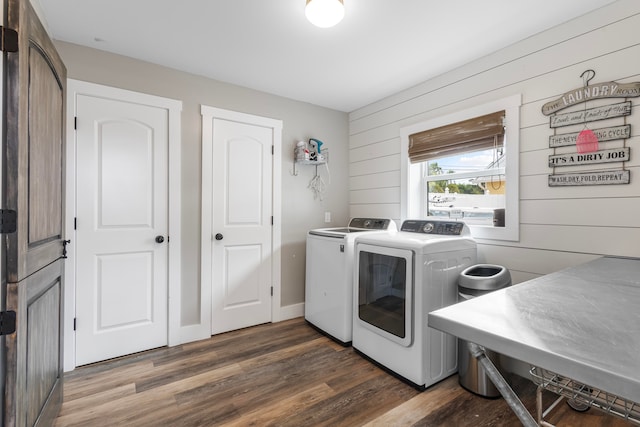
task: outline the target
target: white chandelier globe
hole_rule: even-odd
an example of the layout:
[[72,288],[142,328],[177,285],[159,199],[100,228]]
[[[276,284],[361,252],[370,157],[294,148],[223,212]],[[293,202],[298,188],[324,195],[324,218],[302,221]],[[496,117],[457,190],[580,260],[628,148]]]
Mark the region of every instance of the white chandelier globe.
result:
[[334,26],[344,18],[344,6],[342,0],[307,0],[305,11],[305,14],[308,20],[314,25],[321,28],[326,28]]

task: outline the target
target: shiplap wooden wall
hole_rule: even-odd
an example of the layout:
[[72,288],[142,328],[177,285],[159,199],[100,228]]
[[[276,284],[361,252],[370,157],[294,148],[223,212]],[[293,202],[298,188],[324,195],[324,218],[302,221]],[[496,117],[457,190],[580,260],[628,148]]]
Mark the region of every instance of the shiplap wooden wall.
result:
[[[631,160],[624,165],[631,173],[631,184],[582,187],[548,187],[548,156],[555,153],[548,146],[548,137],[554,132],[549,127],[549,118],[541,113],[541,105],[583,85],[580,75],[589,68],[598,73],[592,83],[615,81],[623,83],[640,81],[640,3],[636,0],[620,0],[604,8],[544,32],[407,90],[350,113],[350,215],[389,217],[401,222],[400,213],[400,128],[515,94],[522,94],[520,133],[520,238],[518,242],[479,240],[479,261],[503,265],[510,269],[514,284],[604,255],[640,257],[640,98],[632,98],[633,110],[627,121],[632,127],[632,137],[626,142],[631,148]],[[607,142],[606,148],[622,147],[622,141]],[[589,126],[593,128],[611,125],[605,121]],[[595,165],[591,170],[606,169],[610,165]],[[608,103],[623,101],[615,98]],[[622,124],[619,119],[612,125]],[[555,173],[566,172],[558,168]]]

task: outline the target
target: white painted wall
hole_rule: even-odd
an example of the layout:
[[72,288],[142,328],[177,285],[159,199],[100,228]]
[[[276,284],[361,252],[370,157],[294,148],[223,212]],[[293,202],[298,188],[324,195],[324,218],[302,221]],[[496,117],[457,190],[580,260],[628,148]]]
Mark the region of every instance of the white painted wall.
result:
[[626,121],[632,125],[632,137],[626,142],[631,148],[631,159],[626,165],[631,171],[631,184],[610,186],[551,188],[547,185],[548,168],[547,159],[554,151],[548,147],[548,136],[553,134],[547,117],[540,112],[543,104],[583,84],[580,74],[587,69],[594,69],[597,74],[592,83],[611,81],[626,82],[640,81],[640,3],[635,0],[621,0],[604,8],[542,33],[412,88],[355,111],[349,115],[349,180],[351,216],[386,216],[400,220],[400,188],[400,128],[517,93],[522,93],[520,133],[520,242],[479,240],[479,261],[504,265],[510,270],[516,283],[590,260],[600,255],[640,256],[640,98],[632,98],[634,112]]
[[[54,42],[67,67],[69,78],[180,100],[183,104],[181,129],[182,183],[182,237],[181,260],[182,265],[181,302],[181,327],[200,323],[200,292],[201,156],[201,104],[276,119],[283,120],[282,179],[281,314],[273,316],[280,319],[303,315],[305,268],[306,233],[309,229],[330,226],[344,226],[348,220],[348,189],[344,183],[348,181],[348,116],[344,113],[236,86],[98,50],[62,42]],[[297,176],[292,176],[294,145],[299,140],[306,140],[312,137],[323,140],[330,152],[330,183],[324,201],[314,200],[313,193],[306,187],[316,171],[311,167],[299,167]],[[324,211],[332,211],[332,222],[327,225],[324,221]]]

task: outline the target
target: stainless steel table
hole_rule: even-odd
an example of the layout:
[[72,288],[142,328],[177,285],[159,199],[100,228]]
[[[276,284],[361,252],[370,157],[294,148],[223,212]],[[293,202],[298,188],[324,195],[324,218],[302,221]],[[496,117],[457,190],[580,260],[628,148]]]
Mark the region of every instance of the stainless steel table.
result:
[[[583,386],[575,397],[585,397],[587,403],[602,409],[601,401],[615,401],[617,406],[612,413],[640,423],[640,342],[640,259],[605,257],[551,274],[431,312],[428,316],[429,326],[532,365],[536,383],[558,393]],[[602,393],[598,398],[590,399],[598,393]]]

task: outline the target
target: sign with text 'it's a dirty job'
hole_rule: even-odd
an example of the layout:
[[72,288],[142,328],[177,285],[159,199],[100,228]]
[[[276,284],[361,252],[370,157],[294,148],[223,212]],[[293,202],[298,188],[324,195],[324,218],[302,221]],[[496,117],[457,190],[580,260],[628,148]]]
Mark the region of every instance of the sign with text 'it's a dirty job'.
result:
[[573,153],[554,155],[549,156],[549,167],[568,166],[603,163],[621,162],[625,162],[629,160],[630,151],[629,147],[619,148],[620,149],[603,150],[591,153]]

